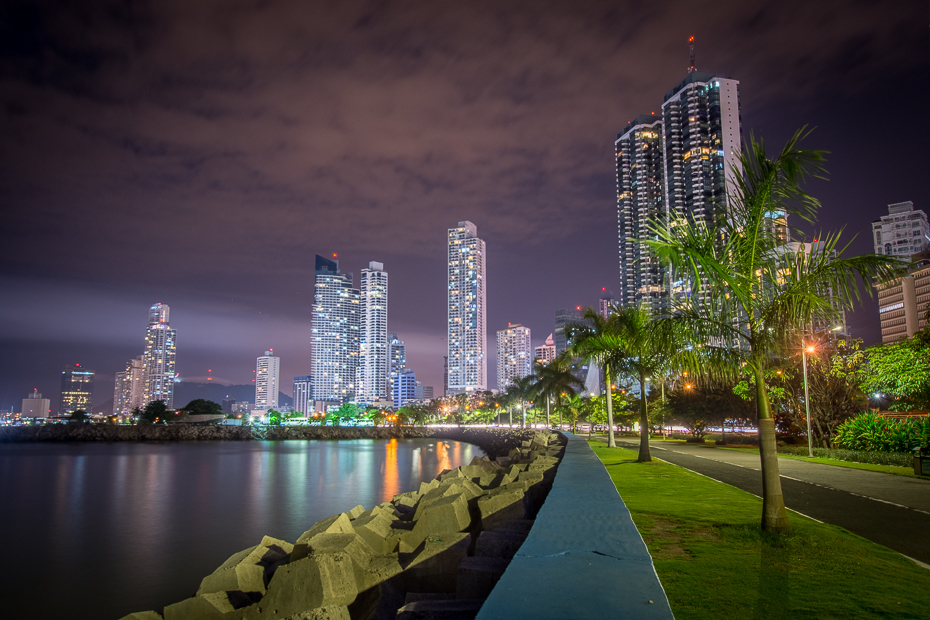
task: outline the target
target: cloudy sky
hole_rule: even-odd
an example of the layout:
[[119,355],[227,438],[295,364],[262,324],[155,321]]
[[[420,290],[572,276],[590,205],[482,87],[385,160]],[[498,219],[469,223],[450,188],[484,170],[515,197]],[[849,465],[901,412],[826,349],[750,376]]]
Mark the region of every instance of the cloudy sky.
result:
[[[178,369],[183,378],[236,383],[250,382],[256,356],[271,347],[281,356],[285,392],[293,375],[309,374],[313,255],[338,253],[342,270],[357,273],[371,260],[383,262],[390,275],[389,328],[407,342],[409,362],[425,384],[441,387],[445,334],[445,230],[464,219],[473,221],[488,245],[488,338],[509,322],[527,324],[537,345],[551,332],[556,308],[595,304],[601,288],[618,289],[613,140],[634,116],[660,110],[663,95],[687,74],[689,35],[697,39],[697,68],[741,80],[743,135],[753,131],[774,148],[803,124],[817,127],[806,146],[828,150],[831,179],[809,187],[823,201],[822,228],[847,228],[851,253],[870,252],[869,225],[892,202],[908,200],[929,211],[930,17],[926,3],[909,1],[653,2],[380,2],[261,0],[7,2],[0,8],[0,242],[0,408],[14,408],[34,386],[57,402],[61,366],[79,362],[98,371],[97,404],[112,398],[112,375],[141,350],[148,306],[167,302],[178,334]],[[876,305],[868,301],[851,318],[853,333],[871,343],[880,338]]]

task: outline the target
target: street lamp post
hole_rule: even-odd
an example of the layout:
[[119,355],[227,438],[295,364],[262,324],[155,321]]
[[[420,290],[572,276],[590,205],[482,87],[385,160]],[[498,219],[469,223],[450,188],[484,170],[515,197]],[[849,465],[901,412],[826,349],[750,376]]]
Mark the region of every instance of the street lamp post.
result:
[[811,419],[810,414],[809,401],[808,380],[806,358],[807,352],[813,352],[814,350],[813,346],[802,346],[802,362],[804,382],[805,398],[805,406],[807,421],[807,431],[809,451],[809,457],[813,459],[812,444]]

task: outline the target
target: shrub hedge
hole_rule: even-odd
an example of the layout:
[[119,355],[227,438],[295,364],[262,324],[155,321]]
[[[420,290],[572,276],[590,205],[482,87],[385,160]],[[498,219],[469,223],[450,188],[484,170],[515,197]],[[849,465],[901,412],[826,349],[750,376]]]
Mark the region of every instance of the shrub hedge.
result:
[[906,453],[916,448],[930,448],[930,418],[915,418],[902,421],[880,416],[872,412],[868,412],[847,420],[839,426],[834,444],[841,449],[868,452],[889,452]]

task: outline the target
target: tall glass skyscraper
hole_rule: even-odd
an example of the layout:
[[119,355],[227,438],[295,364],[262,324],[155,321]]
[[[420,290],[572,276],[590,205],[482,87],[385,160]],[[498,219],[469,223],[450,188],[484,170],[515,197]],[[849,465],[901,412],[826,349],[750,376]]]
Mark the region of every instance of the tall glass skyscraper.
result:
[[361,271],[360,289],[361,303],[359,386],[357,401],[363,403],[371,403],[388,398],[389,368],[387,326],[388,300],[388,274],[383,269],[383,264],[378,262],[370,262],[368,268]]
[[176,330],[170,328],[169,319],[170,307],[165,304],[157,303],[150,308],[148,325],[146,331],[143,359],[143,395],[141,404],[143,407],[151,402],[161,400],[165,402],[169,409],[173,409],[173,391],[175,378],[176,350]]
[[[653,312],[660,314],[668,310],[670,298],[688,297],[691,293],[684,281],[669,273],[667,266],[659,263],[639,241],[653,236],[647,227],[650,220],[661,224],[675,217],[681,217],[713,227],[718,217],[725,217],[734,178],[742,174],[739,156],[742,142],[739,91],[739,82],[719,75],[691,70],[686,78],[665,94],[661,116],[639,115],[615,140],[621,293],[620,302],[627,306],[645,300]],[[773,225],[787,233],[783,214],[773,214]]]
[[314,302],[312,312],[312,372],[314,401],[335,404],[354,401],[357,394],[357,373],[359,359],[360,303],[360,291],[352,287],[352,274],[340,274],[337,260],[330,260],[317,254],[315,261]]
[[486,254],[484,241],[478,238],[476,225],[468,221],[460,221],[457,227],[448,230],[448,314],[448,394],[487,390],[486,329]]

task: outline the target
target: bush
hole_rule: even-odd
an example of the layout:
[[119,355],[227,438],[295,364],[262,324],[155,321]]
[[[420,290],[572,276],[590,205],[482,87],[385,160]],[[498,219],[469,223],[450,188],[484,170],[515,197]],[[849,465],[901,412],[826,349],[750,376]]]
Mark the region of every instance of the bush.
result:
[[[883,452],[820,448],[814,447],[813,451],[814,457],[853,462],[872,464],[911,467],[913,457],[910,453],[892,452]],[[779,453],[803,456],[808,456],[808,448],[804,446],[784,446],[777,449]]]
[[927,448],[930,444],[930,418],[917,418],[904,421],[883,417],[869,411],[848,420],[839,426],[835,442],[837,449],[871,452],[892,452],[905,453],[917,448]]

